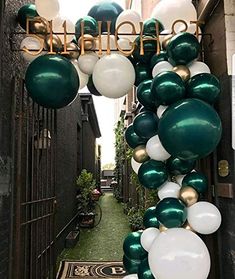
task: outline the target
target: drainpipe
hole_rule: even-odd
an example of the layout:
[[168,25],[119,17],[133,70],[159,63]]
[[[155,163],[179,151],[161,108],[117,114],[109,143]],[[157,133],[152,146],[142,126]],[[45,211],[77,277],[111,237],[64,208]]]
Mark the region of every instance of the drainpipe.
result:
[[207,0],[203,1],[203,0],[199,2],[198,7],[198,20],[201,21],[205,21],[209,18],[215,7],[219,4],[220,0]]

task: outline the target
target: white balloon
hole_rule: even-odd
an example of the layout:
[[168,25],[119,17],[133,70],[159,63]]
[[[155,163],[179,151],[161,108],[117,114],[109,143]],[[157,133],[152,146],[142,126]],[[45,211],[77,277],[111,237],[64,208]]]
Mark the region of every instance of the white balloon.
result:
[[42,17],[48,20],[49,21],[55,19],[59,13],[60,8],[59,1],[57,0],[35,0],[36,9],[38,14]]
[[188,221],[191,227],[197,232],[201,234],[211,234],[218,230],[221,224],[221,216],[220,212],[217,207],[212,204],[208,202],[205,202],[201,201],[203,202],[198,202],[191,206],[187,209],[188,213]]
[[138,275],[136,274],[130,274],[128,275],[123,277],[123,279],[138,279]]
[[158,135],[156,135],[149,139],[146,145],[146,151],[150,158],[159,161],[164,161],[168,159],[171,155],[165,150],[161,143]]
[[120,38],[118,41],[118,45],[123,51],[127,51],[132,49],[131,42],[129,39],[125,38]]
[[140,167],[142,164],[143,163],[139,163],[135,161],[133,157],[131,159],[131,165],[133,170],[137,175],[138,173],[138,171]]
[[[186,32],[190,33],[194,35],[196,35],[196,28],[197,30],[196,24],[190,24],[189,22],[185,22],[187,23],[187,27],[188,27],[186,31]],[[184,25],[180,25],[180,27],[179,25],[177,29],[177,25],[175,29],[176,33],[182,32],[183,31],[184,33],[185,27]],[[200,42],[202,38],[202,37],[200,34],[198,37],[198,41]],[[200,26],[199,29],[199,34],[203,33],[202,32]]]
[[177,183],[171,182],[168,181],[161,186],[158,191],[158,196],[160,199],[161,200],[165,198],[179,198],[179,193],[181,188]]
[[46,54],[46,51],[42,51],[40,54],[36,55],[30,54],[23,50],[24,47],[30,51],[30,52],[35,54],[36,53],[40,50],[41,47],[40,40],[35,37],[27,37],[23,39],[21,43],[20,48],[22,50],[21,53],[26,62],[31,62],[38,57],[42,55]]
[[89,79],[89,75],[86,74],[81,71],[79,67],[78,62],[76,59],[72,59],[71,61],[74,66],[76,69],[79,77],[80,85],[79,89],[80,89],[84,88],[87,84]]
[[184,178],[186,175],[187,174],[183,175],[179,175],[175,176],[176,182],[180,185],[182,185],[182,182]]
[[150,249],[155,239],[159,236],[160,232],[157,228],[151,227],[146,229],[145,229],[141,235],[141,239],[140,239],[142,247],[148,252]]
[[[116,29],[120,23],[127,21],[131,22],[134,24],[135,30],[137,34],[140,33],[140,24],[139,24],[142,20],[140,15],[135,11],[128,9],[129,10],[124,10],[118,17],[116,21]],[[120,38],[126,38],[130,40],[132,42],[139,36],[137,35],[124,35],[127,34],[131,34],[132,32],[132,26],[129,24],[125,24],[120,27],[118,33],[121,34],[117,36]]]
[[173,67],[168,61],[162,61],[158,63],[154,66],[154,67],[152,71],[152,74],[153,78],[159,74],[159,73],[167,71],[172,71]]
[[175,21],[180,19],[189,22],[197,19],[197,13],[195,8],[191,1],[183,1],[170,0],[166,1],[160,1],[155,7],[152,13],[151,17],[158,19],[163,25],[165,30],[172,30],[172,26]]
[[85,55],[80,55],[78,59],[78,64],[81,71],[86,74],[91,75],[93,72],[95,66],[99,59],[98,55],[94,52],[91,52],[87,53],[83,54]]
[[98,92],[104,96],[111,98],[119,98],[127,94],[131,90],[134,85],[135,79],[135,70],[131,62],[126,57],[119,54],[113,54],[109,55],[104,55],[96,64],[93,73],[92,78],[93,76],[93,82]]
[[[63,45],[65,41],[64,38],[64,28],[63,25],[65,20],[66,22],[66,33],[72,33],[74,34],[75,32],[75,24],[71,21],[68,19],[63,18],[59,17],[58,17],[53,20],[52,25],[53,32],[57,34],[57,35],[60,39]],[[70,35],[67,34],[66,37],[66,39],[67,43],[72,41],[74,37],[74,35]],[[63,33],[60,35],[56,33],[58,33]]]
[[194,61],[194,62],[187,65],[190,71],[190,76],[191,78],[196,75],[202,73],[211,73],[210,69],[205,63],[198,61]]
[[[106,51],[107,53],[108,41],[108,36],[106,35],[101,35],[101,45],[102,53],[101,57],[107,54]],[[117,50],[116,42],[115,41],[115,37],[114,35],[110,35],[109,39],[110,45],[110,50],[112,50],[112,54],[114,50]],[[96,41],[96,53],[98,54],[99,45],[99,41],[97,39]]]
[[210,269],[210,256],[207,248],[203,241],[194,233],[188,230],[181,228],[172,228],[160,234],[153,243],[150,250],[148,255],[149,265],[152,273],[155,278],[173,279],[206,279],[209,273]]
[[165,111],[168,107],[169,106],[165,106],[161,105],[157,108],[157,115],[160,119],[161,117]]

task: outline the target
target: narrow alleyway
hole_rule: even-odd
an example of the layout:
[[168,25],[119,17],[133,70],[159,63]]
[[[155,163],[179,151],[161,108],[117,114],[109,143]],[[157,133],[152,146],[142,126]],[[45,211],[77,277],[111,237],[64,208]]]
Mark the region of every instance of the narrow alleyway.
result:
[[103,261],[121,261],[123,256],[123,252],[122,248],[123,242],[126,236],[129,232],[129,225],[126,217],[123,212],[123,209],[120,203],[117,202],[112,193],[105,193],[105,195],[101,198],[100,202],[102,209],[102,219],[100,223],[96,228],[92,229],[83,229],[81,232],[79,241],[76,246],[72,249],[65,249],[61,255],[60,260],[66,259],[73,260],[80,260],[89,261],[94,260]]

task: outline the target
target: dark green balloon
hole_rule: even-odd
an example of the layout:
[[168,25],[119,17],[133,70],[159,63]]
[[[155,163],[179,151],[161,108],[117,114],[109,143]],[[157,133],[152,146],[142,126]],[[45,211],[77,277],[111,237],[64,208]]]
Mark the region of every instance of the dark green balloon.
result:
[[202,173],[198,172],[194,172],[187,174],[184,178],[182,182],[182,186],[184,187],[189,186],[193,187],[199,194],[202,194],[206,192],[208,187],[208,180],[206,176]]
[[[136,47],[135,45],[135,49],[133,53],[133,56],[136,61],[137,62],[146,63],[144,64],[149,64],[151,59],[154,54],[156,54],[157,48],[157,42],[152,40],[145,41],[143,42],[144,48],[144,55],[141,55],[140,52],[141,47],[140,46],[140,36],[138,36],[135,41]],[[154,38],[154,36],[143,36],[143,38]]]
[[165,105],[167,106],[176,102],[184,98],[186,92],[183,80],[182,79],[179,75],[174,72],[170,71],[166,71],[161,73],[154,77],[151,88],[152,94],[153,97],[156,103],[161,105]]
[[139,169],[138,174],[139,181],[141,185],[148,189],[158,189],[168,178],[168,174],[167,169],[165,163],[164,163],[160,161],[156,161],[151,159],[145,162],[141,165]]
[[88,15],[94,18],[98,23],[98,21],[102,21],[102,32],[107,32],[107,21],[111,21],[111,33],[114,34],[115,32],[115,26],[117,18],[119,15],[123,10],[121,6],[114,2],[110,1],[103,1],[99,3],[98,3],[92,7],[88,13]]
[[137,90],[137,98],[140,103],[147,109],[151,110],[156,111],[157,108],[154,102],[154,100],[152,96],[151,89],[152,80],[150,79],[149,79],[140,83]]
[[142,260],[139,266],[138,271],[138,279],[155,279],[155,278],[152,273],[149,266],[148,259],[147,257],[146,259]]
[[221,89],[219,80],[213,75],[208,73],[202,73],[192,77],[188,82],[187,85],[187,97],[192,98],[197,98],[202,100],[210,104],[213,104],[216,100],[217,102],[220,92]]
[[128,145],[133,149],[140,145],[145,145],[147,141],[147,140],[140,137],[134,132],[133,124],[130,124],[127,128],[125,132],[125,139]]
[[38,16],[38,13],[37,13],[35,4],[25,4],[20,8],[18,12],[17,19],[21,27],[26,30],[27,20],[27,18],[33,18]]
[[145,112],[140,113],[134,118],[133,123],[133,127],[135,132],[138,136],[142,138],[149,139],[158,133],[158,122],[159,120],[157,116],[154,112],[149,111],[145,111]]
[[149,208],[145,211],[143,218],[143,223],[145,228],[146,228],[152,227],[159,228],[160,224],[156,216],[156,207],[154,206]]
[[185,33],[183,32],[174,36],[169,42],[167,46],[167,53],[170,58],[171,59],[178,65],[185,65],[197,58],[199,54],[200,49],[200,45],[197,38],[193,35],[189,33]]
[[89,34],[95,36],[99,35],[98,34],[98,24],[96,20],[92,17],[90,16],[86,16],[82,18],[81,18],[77,21],[75,26],[76,38],[78,39],[81,35],[81,22],[84,21],[84,34]]
[[165,198],[158,203],[156,207],[156,215],[158,219],[165,227],[170,228],[174,228],[181,227],[185,222],[187,218],[187,211],[186,207],[183,202],[176,198]]
[[144,81],[152,78],[152,75],[148,65],[140,63],[137,63],[135,66],[136,79],[135,80],[135,86],[139,86],[140,83]]
[[168,56],[166,52],[167,51],[160,51],[160,53],[158,54],[154,54],[151,59],[150,64],[150,68],[153,69],[156,64],[163,61],[168,61]]
[[151,18],[144,21],[144,25],[143,28],[144,26],[143,34],[146,35],[150,35],[157,36],[156,29],[156,24],[158,21],[159,29],[159,35],[164,29],[164,28],[161,22],[154,18]]
[[205,157],[214,151],[220,140],[222,132],[222,128],[221,121],[217,113],[210,105],[199,99],[184,99],[170,106],[164,113],[160,119],[158,132],[160,140],[162,144],[168,153],[183,160],[194,160]]
[[141,263],[141,261],[139,260],[135,260],[127,258],[124,254],[123,259],[123,264],[124,268],[128,274],[136,274],[138,271],[139,266]]
[[89,78],[87,86],[88,89],[91,94],[97,96],[102,96],[98,91],[95,86],[93,82],[92,76],[92,74]]
[[40,105],[47,108],[61,108],[66,106],[72,102],[76,97],[78,92],[79,86],[79,78],[76,70],[72,63],[67,59],[61,56],[57,55],[45,55],[37,58],[30,64],[26,72],[25,81],[26,86],[28,93],[33,100]]
[[176,157],[171,157],[167,160],[166,164],[167,168],[170,173],[175,175],[186,174],[190,172],[194,169],[195,165],[195,160],[182,160]]
[[123,250],[126,257],[133,260],[141,260],[147,257],[147,253],[142,246],[140,240],[142,232],[138,231],[137,232],[133,232],[128,234],[128,235],[125,239],[123,245]]

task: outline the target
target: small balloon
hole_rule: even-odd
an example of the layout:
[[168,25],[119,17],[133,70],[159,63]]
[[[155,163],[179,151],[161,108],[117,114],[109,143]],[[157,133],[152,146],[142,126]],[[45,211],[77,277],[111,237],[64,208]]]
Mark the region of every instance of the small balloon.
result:
[[169,106],[166,106],[160,105],[157,110],[157,115],[159,118],[160,119],[163,114],[168,107]]
[[[157,34],[160,34],[164,29],[164,28],[161,22],[154,18],[149,18],[151,19],[148,19],[144,21],[144,24],[143,29],[144,27],[143,34],[146,35],[152,35],[157,36]],[[158,25],[158,32],[160,33],[157,33],[156,26],[157,23]]]
[[140,103],[147,109],[151,110],[156,111],[156,106],[152,97],[151,90],[152,79],[148,79],[140,83],[137,89],[137,98]]
[[165,51],[166,50],[168,45],[170,41],[173,37],[175,35],[171,34],[167,34],[169,35],[164,36],[162,42],[161,41],[162,47]]
[[164,161],[168,159],[171,155],[165,150],[160,141],[158,135],[156,135],[149,139],[146,145],[146,151],[148,155],[151,159],[153,159],[157,161]]
[[160,224],[159,230],[160,232],[164,232],[168,230],[169,229],[162,224]]
[[143,163],[139,163],[135,161],[133,157],[131,159],[131,166],[133,170],[137,175],[139,170],[139,169],[142,164]]
[[25,30],[26,30],[27,20],[27,18],[34,18],[38,16],[38,14],[36,10],[36,6],[33,4],[25,4],[20,8],[18,12],[17,19],[21,27]]
[[133,151],[133,157],[136,162],[141,163],[142,163],[148,160],[149,158],[148,154],[147,154],[145,145],[139,145],[141,146],[137,146]]
[[173,69],[173,66],[167,61],[160,61],[162,62],[158,62],[154,67],[152,71],[152,76],[153,78],[159,74],[163,72],[170,71],[174,70]]
[[69,42],[71,43],[67,43],[67,50],[69,54],[62,55],[65,56],[66,58],[73,59],[77,59],[79,56],[79,51],[78,47],[75,43]]
[[140,37],[139,35],[135,41],[136,46],[134,51],[133,54],[134,59],[138,62],[139,62],[147,64],[150,62],[153,55],[156,54],[157,48],[157,46],[156,41],[153,41],[154,36],[143,36],[143,44],[144,55],[141,55],[140,50],[141,52],[141,48]]
[[139,87],[138,86],[144,81],[149,80],[152,78],[151,73],[149,69],[148,65],[141,63],[137,63],[135,66],[135,75],[136,73],[135,86]]
[[154,206],[149,208],[145,211],[143,218],[143,222],[144,226],[146,229],[151,227],[158,228],[159,228],[160,223],[159,222],[157,219],[155,211],[156,211],[156,207]]
[[41,17],[34,17],[35,21],[31,21],[29,25],[30,32],[37,35],[39,37],[43,39],[46,37],[49,32],[49,25],[48,21],[44,19]]
[[140,137],[135,133],[134,129],[133,124],[130,124],[127,128],[125,132],[125,139],[128,145],[133,149],[140,145],[145,145],[147,141],[146,139]]
[[[41,47],[40,39],[35,37],[26,37],[26,39],[25,37],[21,43],[20,47],[21,51],[21,55],[22,55],[26,62],[31,62],[36,59],[36,58],[45,54],[47,52],[43,51],[41,53],[37,54]],[[25,48],[31,51],[29,53],[23,50]],[[38,55],[35,55],[36,54]]]
[[156,64],[163,61],[168,61],[168,57],[166,51],[160,51],[160,53],[158,54],[154,54],[151,59],[150,64],[150,68],[153,69]]
[[86,34],[82,37],[84,38],[80,37],[78,40],[78,46],[81,50],[82,46],[83,43],[84,49],[84,50],[89,51],[94,50],[96,47],[96,43],[93,36],[88,34]]
[[[66,36],[66,41],[67,43],[72,41],[74,37],[75,30],[75,26],[73,22],[71,20],[58,16],[52,21],[52,25],[53,33],[55,33],[60,39],[63,44],[65,44],[64,29],[65,31],[64,26],[65,26],[64,24],[66,23],[66,31],[67,35]],[[45,0],[48,2],[51,2],[51,0],[49,1]],[[63,34],[60,34],[61,33]]]
[[195,166],[195,160],[182,160],[176,157],[170,157],[167,161],[166,163],[168,171],[172,174],[177,175],[182,174],[186,174],[192,171]]
[[85,74],[92,75],[94,68],[99,59],[98,55],[94,52],[89,52],[83,55],[80,55],[78,59],[79,67],[81,70],[81,71],[85,73]]
[[200,61],[194,61],[186,66],[188,67],[188,68],[190,72],[190,76],[191,78],[199,74],[204,73],[208,73],[210,74],[211,72],[208,66],[204,63]]
[[159,236],[160,232],[157,228],[153,227],[151,227],[146,229],[145,229],[142,234],[141,237],[141,244],[144,249],[148,252],[150,249],[153,242],[156,238],[157,237]]
[[158,196],[160,200],[162,200],[166,198],[179,198],[180,192],[181,187],[176,183],[168,181],[169,182],[164,183],[158,190]]
[[53,20],[58,16],[60,8],[59,2],[56,0],[49,0],[51,1],[45,0],[35,0],[36,9],[39,15],[44,18],[48,20],[48,21]]
[[149,266],[148,262],[148,258],[147,258],[143,260],[142,259],[140,266],[139,264],[138,273],[138,279],[155,279],[155,278],[152,273]]
[[182,187],[180,191],[179,196],[180,200],[182,201],[189,207],[196,203],[198,200],[199,196],[197,192],[194,188],[190,187],[189,187],[185,186],[187,187]]
[[53,34],[52,33],[52,37],[51,39],[51,35],[47,35],[45,40],[47,48],[50,48],[51,41],[52,39],[52,43],[53,51],[60,52],[62,48],[62,43],[60,39],[57,35]]
[[202,194],[206,192],[208,187],[208,180],[206,176],[202,173],[198,172],[193,172],[191,173],[190,173],[185,176],[184,177],[182,181],[182,185],[183,187],[190,186],[194,188],[199,194]]
[[177,185],[178,183],[181,187],[182,185],[183,178],[187,175],[186,174],[184,175],[178,174],[180,175],[177,175],[174,177],[176,182],[177,182]]
[[171,70],[180,76],[184,82],[188,81],[190,77],[190,70],[184,65],[180,65],[176,66]]

